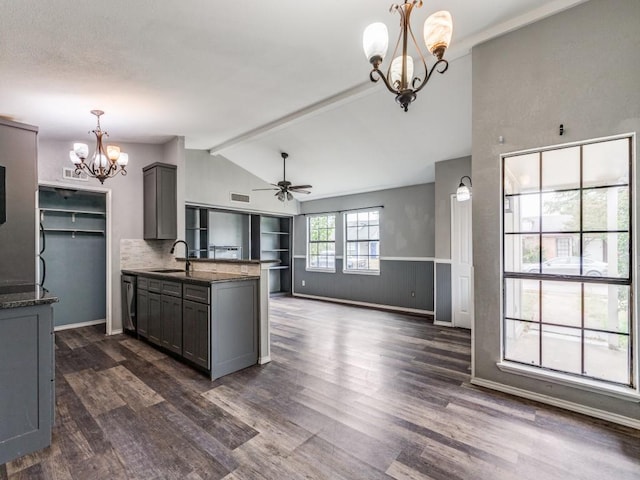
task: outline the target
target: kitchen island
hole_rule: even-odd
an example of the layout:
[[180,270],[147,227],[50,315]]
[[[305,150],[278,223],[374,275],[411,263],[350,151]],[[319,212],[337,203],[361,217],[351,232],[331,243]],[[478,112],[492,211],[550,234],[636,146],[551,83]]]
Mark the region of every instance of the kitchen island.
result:
[[199,271],[187,272],[177,269],[160,268],[156,269],[123,269],[121,274],[136,277],[135,333],[139,337],[209,375],[212,380],[258,363],[259,333],[259,276]]
[[54,372],[53,311],[52,304],[59,300],[45,290],[36,285],[20,285],[0,285],[0,465],[19,457],[46,447],[50,445],[54,413]]

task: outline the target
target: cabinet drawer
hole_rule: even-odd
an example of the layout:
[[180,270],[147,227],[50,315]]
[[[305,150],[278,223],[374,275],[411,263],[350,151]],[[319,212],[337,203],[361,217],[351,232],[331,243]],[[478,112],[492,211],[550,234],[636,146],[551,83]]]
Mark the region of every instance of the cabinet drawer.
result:
[[143,290],[148,290],[148,278],[142,277],[138,277],[137,282],[137,288]]
[[209,304],[209,287],[202,286],[185,283],[183,286],[183,299],[189,300],[201,303]]
[[154,292],[160,293],[162,290],[162,280],[161,280],[150,278],[147,279],[148,283],[148,290]]
[[175,296],[180,297],[182,296],[182,284],[177,282],[173,282],[163,281],[162,284],[162,288],[161,293],[165,295]]

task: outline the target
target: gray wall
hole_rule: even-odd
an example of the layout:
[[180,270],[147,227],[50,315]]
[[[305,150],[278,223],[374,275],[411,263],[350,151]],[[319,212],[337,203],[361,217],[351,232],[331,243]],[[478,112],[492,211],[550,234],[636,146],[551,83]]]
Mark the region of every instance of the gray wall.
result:
[[[281,202],[274,195],[275,191],[251,191],[256,188],[267,188],[271,185],[223,157],[219,155],[211,156],[208,151],[200,150],[186,150],[185,189],[185,201],[189,203],[248,211],[290,215],[298,213],[298,204],[297,200]],[[242,203],[230,201],[230,192],[250,195],[251,199],[250,203]]]
[[120,268],[120,239],[141,239],[143,235],[143,187],[142,167],[161,160],[170,163],[176,163],[163,145],[155,145],[117,142],[129,156],[128,174],[124,176],[120,175],[108,180],[101,186],[98,180],[91,179],[87,182],[62,180],[62,168],[71,166],[68,153],[72,146],[72,141],[40,141],[38,160],[38,179],[40,183],[57,184],[64,184],[77,188],[100,188],[111,191],[112,196],[111,213],[111,258],[108,267],[111,272],[112,301],[110,306],[112,310],[113,330],[121,329]]
[[[640,130],[640,27],[640,2],[636,0],[592,0],[586,3],[473,48],[473,232],[475,271],[475,376],[634,418],[640,418],[640,404],[501,372],[495,365],[500,358],[500,248],[501,178],[499,157],[501,153],[593,138]],[[558,128],[563,123],[567,133],[559,137]],[[505,144],[498,144],[499,135],[504,135]]]
[[306,271],[306,216],[301,215],[294,218],[294,293],[304,294],[422,310],[433,311],[433,267],[435,218],[434,213],[434,183],[310,201],[301,203],[301,213],[336,212],[336,256],[343,257],[344,227],[343,211],[378,206],[384,206],[380,209],[381,227],[380,233],[381,271],[379,275],[342,274],[342,258],[336,259],[336,273]]
[[[471,176],[471,156],[465,156],[460,158],[437,162],[435,164],[435,256],[439,259],[451,259],[451,195],[455,193],[459,185],[461,177],[465,175]],[[464,183],[469,184],[466,178]]]
[[0,284],[22,283],[31,284],[36,283],[36,233],[35,198],[37,187],[37,128],[0,119],[0,165],[5,166],[6,204],[6,222],[0,226]]

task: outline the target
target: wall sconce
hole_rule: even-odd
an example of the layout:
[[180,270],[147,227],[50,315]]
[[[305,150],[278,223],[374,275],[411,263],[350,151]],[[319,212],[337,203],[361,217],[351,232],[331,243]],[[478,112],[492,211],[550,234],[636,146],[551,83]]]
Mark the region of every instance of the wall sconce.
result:
[[[463,176],[460,181],[459,185],[456,192],[456,199],[460,202],[469,200],[471,197],[471,191],[470,187],[472,186],[471,178],[468,176]],[[469,181],[469,186],[465,185],[464,180],[466,177]]]

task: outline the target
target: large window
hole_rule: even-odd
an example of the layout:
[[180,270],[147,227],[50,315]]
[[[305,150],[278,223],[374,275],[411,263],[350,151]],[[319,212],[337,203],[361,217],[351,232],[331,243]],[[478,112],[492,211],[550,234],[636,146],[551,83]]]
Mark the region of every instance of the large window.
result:
[[626,137],[572,146],[503,156],[503,192],[505,209],[503,213],[503,360],[597,381],[601,384],[618,385],[636,388],[634,366],[634,323],[633,319],[631,218],[632,138]]
[[336,218],[335,214],[327,214],[308,217],[308,226],[307,265],[308,269],[335,271],[335,222]]
[[366,210],[368,211],[349,212],[345,214],[345,257],[343,271],[348,272],[373,273],[379,273],[380,269],[380,217],[379,210]]

